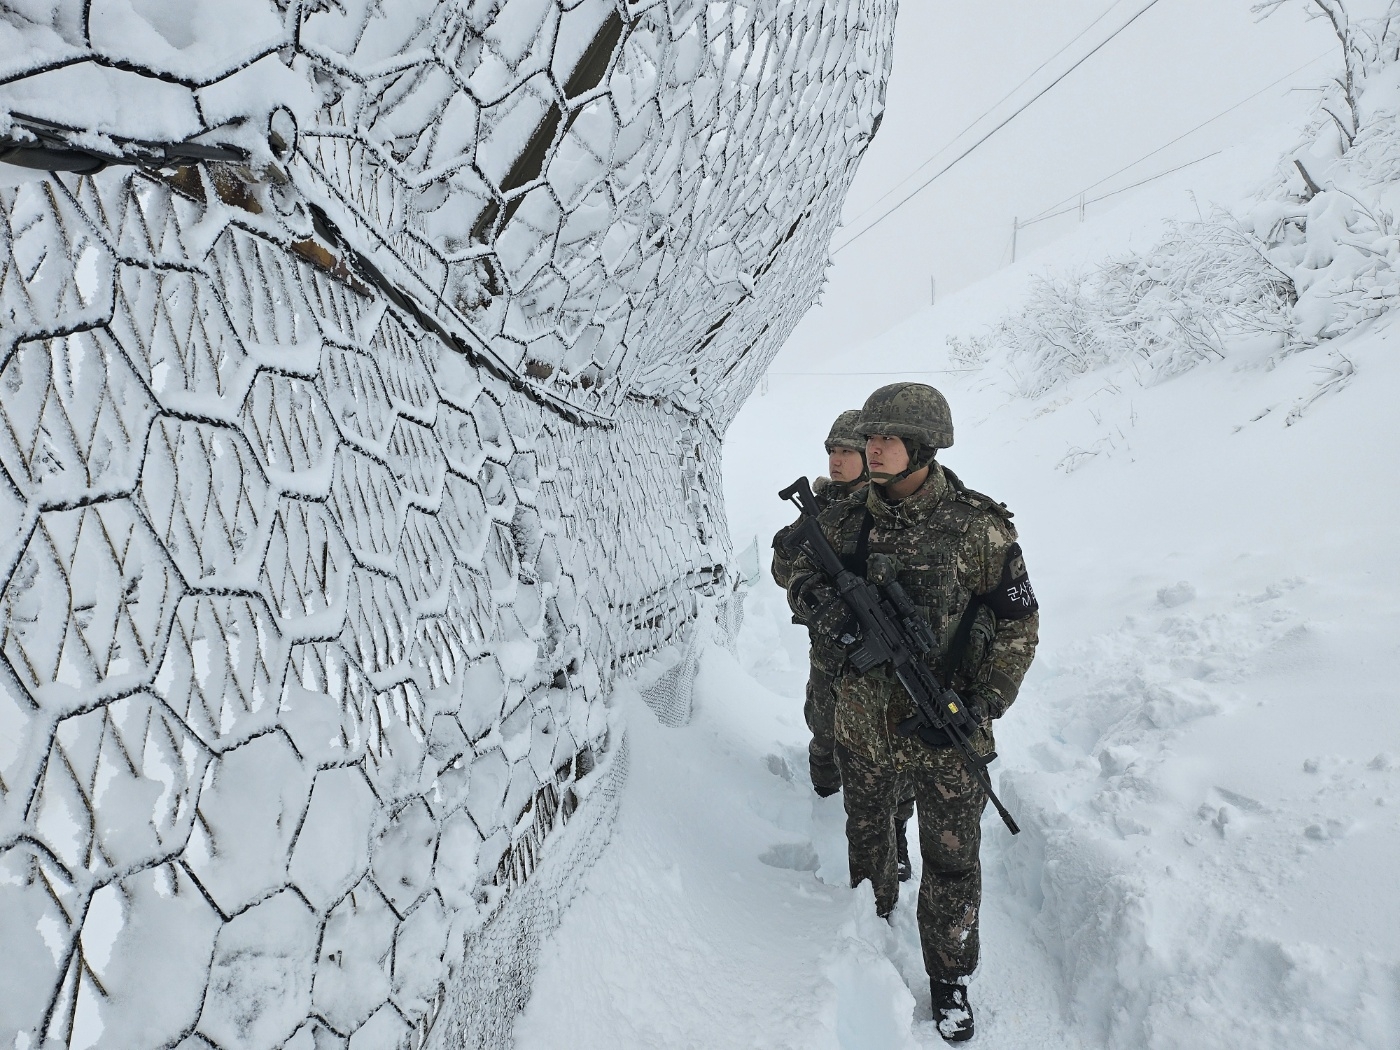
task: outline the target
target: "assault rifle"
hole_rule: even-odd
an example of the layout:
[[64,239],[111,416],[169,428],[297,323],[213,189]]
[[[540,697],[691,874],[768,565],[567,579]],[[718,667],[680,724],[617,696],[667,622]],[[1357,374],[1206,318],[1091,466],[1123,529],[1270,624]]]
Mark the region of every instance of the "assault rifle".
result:
[[977,728],[956,692],[938,682],[927,662],[937,658],[936,640],[931,629],[894,578],[872,582],[847,569],[817,523],[818,507],[806,476],[779,492],[780,499],[794,503],[801,515],[786,541],[790,547],[803,547],[817,566],[834,581],[838,594],[859,623],[861,645],[847,654],[855,670],[862,674],[887,662],[916,707],[916,714],[898,725],[899,733],[910,736],[929,726],[942,732],[959,755],[971,776],[979,783],[1012,834],[1019,834],[1019,826],[993,790],[986,768],[997,755],[978,756],[969,738]]

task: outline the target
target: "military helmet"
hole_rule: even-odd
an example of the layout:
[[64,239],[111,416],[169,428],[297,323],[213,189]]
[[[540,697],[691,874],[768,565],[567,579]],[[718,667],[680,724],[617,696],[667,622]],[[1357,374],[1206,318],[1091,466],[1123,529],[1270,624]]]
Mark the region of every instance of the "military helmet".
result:
[[865,436],[856,428],[861,415],[861,410],[853,409],[841,413],[834,422],[826,439],[825,444],[826,452],[831,453],[837,446],[857,451],[863,451],[865,444]]
[[950,448],[954,441],[951,413],[946,398],[934,387],[922,383],[902,382],[883,386],[872,393],[865,402],[856,430],[863,437],[878,435],[899,437],[931,449]]

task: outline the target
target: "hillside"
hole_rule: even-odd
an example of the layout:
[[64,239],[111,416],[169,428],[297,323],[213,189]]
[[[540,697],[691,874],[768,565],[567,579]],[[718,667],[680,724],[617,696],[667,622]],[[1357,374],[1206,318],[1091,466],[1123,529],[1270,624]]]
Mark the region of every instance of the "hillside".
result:
[[[1127,370],[1090,373],[1038,399],[1008,398],[1000,384],[981,374],[931,376],[951,398],[960,433],[946,460],[968,483],[1012,504],[1042,608],[1042,645],[1020,700],[999,727],[1001,787],[1027,830],[1013,842],[992,818],[983,825],[989,844],[988,895],[1013,902],[1049,956],[1068,1019],[1095,1045],[1206,1046],[1393,1046],[1400,908],[1390,891],[1400,852],[1400,741],[1392,702],[1400,658],[1400,570],[1387,551],[1397,503],[1396,327],[1385,318],[1339,342],[1278,361],[1246,354],[1146,387]],[[818,393],[775,385],[729,448],[764,448],[766,459],[798,463],[802,436],[820,446],[811,424],[844,408],[856,381],[833,379]],[[750,669],[774,689],[799,677],[802,643],[773,590],[750,599],[748,631],[783,640],[781,655],[755,644]],[[902,330],[861,360],[871,371],[893,370],[942,340],[936,316]],[[761,485],[736,487],[733,504],[765,535],[785,516]],[[926,350],[916,360],[934,369],[951,364]],[[805,421],[781,434],[778,420]]]
[[[1011,504],[1042,607],[1042,647],[1017,703],[1000,725],[997,782],[1026,831],[1013,841],[992,815],[984,822],[985,960],[971,988],[984,1046],[1392,1047],[1400,1030],[1400,904],[1391,891],[1400,861],[1400,727],[1393,706],[1400,655],[1400,561],[1389,552],[1400,476],[1394,222],[1393,75],[1385,73],[1370,96],[1373,131],[1344,160],[1314,124],[1294,151],[1229,155],[1086,225],[1082,232],[847,353],[805,361],[802,374],[774,374],[726,437],[727,500],[736,547],[756,536],[759,553],[790,514],[775,492],[799,473],[818,474],[827,423],[878,385],[902,377],[935,383],[952,401],[958,441],[944,459],[969,484]],[[662,729],[641,704],[622,704],[618,716],[639,741],[613,845],[563,926],[522,1027],[522,1046],[542,1046],[570,1031],[577,1046],[941,1046],[928,1015],[908,886],[890,932],[868,921],[869,901],[846,889],[839,808],[810,796],[802,772],[805,639],[765,574],[750,593],[736,658],[716,646],[703,657],[693,724]],[[1007,342],[1025,335],[1004,320],[1045,317],[1047,276],[1088,291],[1059,300],[1099,310],[1104,271],[1126,258],[1150,271],[1161,315],[1193,320],[1163,253],[1182,232],[1166,220],[1210,221],[1211,189],[1228,185],[1232,228],[1258,228],[1270,209],[1282,225],[1257,234],[1301,294],[1273,307],[1281,328],[1216,326],[1220,342],[1194,355],[1166,335],[1149,351],[1064,365]],[[1286,178],[1295,156],[1323,183],[1311,200]],[[1238,191],[1240,170],[1257,171],[1257,194]]]

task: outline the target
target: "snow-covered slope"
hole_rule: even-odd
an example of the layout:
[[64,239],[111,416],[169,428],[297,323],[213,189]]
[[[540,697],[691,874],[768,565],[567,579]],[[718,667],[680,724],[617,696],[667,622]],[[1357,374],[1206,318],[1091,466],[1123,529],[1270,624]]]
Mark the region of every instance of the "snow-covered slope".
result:
[[[948,355],[947,337],[982,333],[1023,300],[1031,274],[1154,242],[1163,216],[1196,209],[1179,187],[1087,225],[1081,236],[979,285],[850,354],[807,362],[811,374],[778,376],[742,412],[726,438],[727,499],[736,547],[755,535],[760,547],[790,515],[775,492],[799,473],[817,474],[828,421],[898,376],[937,383],[953,404],[958,442],[944,457],[967,483],[1011,504],[1042,605],[1042,647],[1018,702],[1000,725],[997,781],[1025,831],[1013,840],[993,816],[984,824],[987,904],[984,963],[972,986],[986,1046],[1394,1047],[1400,1044],[1400,910],[1393,888],[1400,865],[1400,726],[1393,683],[1400,668],[1400,562],[1391,551],[1400,472],[1398,324],[1386,303],[1345,335],[1310,347],[1257,338],[1231,341],[1228,355],[1165,378],[1130,359],[1063,379],[1038,398],[1023,397],[1014,365],[971,371]],[[871,924],[865,891],[846,890],[838,808],[810,798],[800,765],[805,642],[766,576],[749,598],[737,665],[719,649],[704,664],[695,725],[677,731],[656,727],[643,707],[626,709],[637,763],[611,850],[565,924],[522,1027],[522,1046],[536,1047],[569,1030],[578,1046],[933,1046],[908,889],[891,932]]]
[[[948,461],[968,482],[1012,503],[1043,608],[1043,646],[1021,698],[1001,725],[999,784],[1026,831],[1014,841],[993,817],[984,824],[987,897],[984,964],[973,984],[987,1046],[1393,1047],[1397,1042],[1400,908],[1391,892],[1400,858],[1400,736],[1392,704],[1400,654],[1400,563],[1387,553],[1396,501],[1396,328],[1381,324],[1352,336],[1342,349],[1356,369],[1348,381],[1328,383],[1328,353],[1300,354],[1267,371],[1261,362],[1205,366],[1152,388],[1134,386],[1131,375],[1093,374],[1044,401],[1007,400],[996,388],[942,375],[960,427]],[[802,772],[800,695],[806,643],[766,578],[749,600],[738,665],[719,648],[704,663],[693,726],[664,730],[641,705],[626,708],[633,766],[613,844],[563,925],[520,1033],[521,1047],[542,1047],[570,1031],[577,1046],[934,1046],[913,921],[913,893],[907,889],[891,933],[872,923],[869,893],[846,890],[840,807],[811,797]],[[739,419],[728,453],[736,536],[776,526],[784,517],[769,472],[816,467],[817,425],[878,379],[859,377],[812,388],[778,384]],[[873,371],[904,364],[902,340],[939,344],[933,316],[861,356]]]

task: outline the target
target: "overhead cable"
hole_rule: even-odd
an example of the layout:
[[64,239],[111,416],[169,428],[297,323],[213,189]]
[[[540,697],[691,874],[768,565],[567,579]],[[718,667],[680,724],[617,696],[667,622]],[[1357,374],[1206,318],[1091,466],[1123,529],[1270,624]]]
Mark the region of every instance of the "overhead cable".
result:
[[[1020,223],[1022,227],[1049,217],[1051,212],[1062,214],[1056,211],[1083,195],[1183,140],[1198,131],[1220,119],[1292,77],[1331,53],[1330,49],[1304,63],[1234,105],[1199,124],[1159,147],[1064,199],[1049,206],[1041,213]],[[1100,200],[1133,187],[1125,187],[1095,199]],[[1171,172],[1164,172],[1152,178],[1158,178]],[[1203,157],[1190,163],[1196,163],[1207,158]],[[1175,168],[1170,171],[1180,170]]]
[[1221,154],[1225,150],[1219,149],[1205,155],[1121,188],[1103,194],[1097,197],[1074,204],[1056,211],[1043,213],[1027,220],[1019,220],[1017,224],[1019,229],[1024,229],[1031,225],[1077,211],[1087,206],[1150,183],[1205,161]]
[[857,240],[877,227],[940,177],[972,153],[1015,119],[1159,3],[1161,0],[1149,0],[1131,18],[1078,60],[1041,90],[956,157],[882,214],[873,222],[862,229],[834,250],[832,254],[838,254]]
[[782,372],[772,371],[765,373],[766,377],[780,376],[785,377],[798,377],[871,376],[935,375],[954,374],[960,374],[974,369],[926,369],[922,370],[873,371],[826,371]]
[[1011,98],[1051,63],[1077,42],[1125,0],[1113,0],[1112,4],[1054,53],[1048,57],[1010,90],[954,136],[907,175],[852,218],[851,223],[857,222],[879,205],[976,127],[988,116]]

